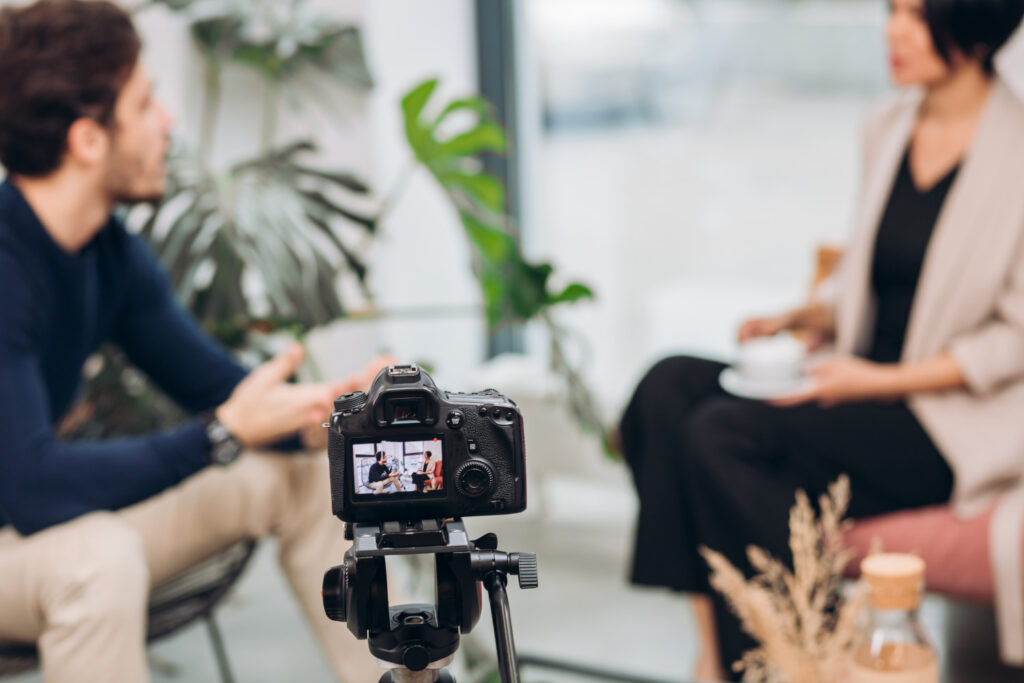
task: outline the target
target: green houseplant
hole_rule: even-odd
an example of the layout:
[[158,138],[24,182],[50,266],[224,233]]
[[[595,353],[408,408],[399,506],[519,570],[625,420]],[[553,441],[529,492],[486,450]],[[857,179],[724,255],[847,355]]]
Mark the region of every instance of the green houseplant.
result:
[[[368,185],[350,171],[315,166],[316,144],[308,139],[275,146],[278,110],[286,93],[294,100],[324,80],[362,93],[372,88],[359,30],[312,13],[304,2],[272,2],[268,0],[156,0],[137,6],[139,12],[158,5],[187,16],[192,38],[202,58],[201,118],[198,146],[192,149],[178,142],[168,161],[168,192],[159,204],[128,207],[123,211],[128,225],[146,237],[167,270],[179,299],[224,345],[257,359],[265,353],[258,346],[265,333],[286,329],[297,335],[344,315],[346,308],[339,295],[339,279],[349,277],[366,296],[366,267],[361,253],[376,227],[375,219],[353,204],[371,194]],[[176,406],[129,365],[116,348],[106,347],[87,365],[84,395],[59,428],[68,437],[100,437],[143,432],[172,425],[183,418]],[[260,141],[255,153],[222,169],[211,163],[222,99],[222,75],[232,68],[257,73],[263,86]]]
[[[286,330],[297,336],[349,314],[350,308],[339,294],[341,278],[353,280],[364,302],[372,302],[363,250],[406,187],[402,180],[376,201],[368,184],[350,171],[316,165],[317,144],[308,138],[276,146],[278,111],[285,93],[309,93],[319,78],[363,93],[373,85],[358,30],[310,13],[302,0],[285,3],[255,0],[156,0],[148,5],[160,5],[186,16],[204,68],[198,151],[179,146],[169,160],[169,191],[158,205],[130,207],[126,219],[150,242],[168,271],[178,296],[208,330],[233,349],[253,353],[265,333]],[[437,104],[436,78],[415,85],[401,100],[405,136],[411,152],[410,170],[421,167],[432,175],[456,210],[473,252],[473,269],[479,281],[488,328],[492,331],[512,322],[538,321],[550,331],[552,363],[566,379],[573,412],[584,426],[603,436],[605,430],[587,387],[565,350],[571,335],[551,315],[554,307],[592,297],[592,292],[579,282],[551,291],[552,265],[526,261],[506,211],[503,183],[482,169],[482,153],[504,153],[508,141],[483,98],[472,96]],[[180,417],[166,399],[134,373],[111,348],[93,366],[86,400],[66,432],[101,436],[108,431],[142,431],[172,423]],[[216,140],[223,74],[227,69],[247,69],[259,76],[264,88],[259,148],[253,156],[218,170],[209,159]],[[116,396],[125,389],[146,407],[119,406]],[[453,120],[469,121],[454,132],[448,132]]]

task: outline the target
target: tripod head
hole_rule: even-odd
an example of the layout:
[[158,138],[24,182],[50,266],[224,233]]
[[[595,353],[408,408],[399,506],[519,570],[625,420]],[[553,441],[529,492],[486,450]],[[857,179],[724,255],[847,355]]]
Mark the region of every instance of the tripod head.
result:
[[[497,549],[497,537],[492,533],[470,542],[462,519],[346,525],[346,537],[353,541],[343,564],[329,569],[324,576],[323,589],[324,608],[329,618],[347,622],[349,629],[358,639],[368,639],[371,653],[377,658],[409,673],[435,671],[448,664],[459,646],[460,633],[469,633],[479,619],[481,611],[481,582],[489,592],[503,683],[519,681],[505,585],[509,574],[518,575],[520,588],[535,588],[538,584],[536,556],[531,553],[505,553]],[[386,572],[386,556],[431,554],[435,556],[436,600],[434,604],[389,605]],[[408,673],[383,676],[382,680],[437,680],[437,676],[412,679]]]

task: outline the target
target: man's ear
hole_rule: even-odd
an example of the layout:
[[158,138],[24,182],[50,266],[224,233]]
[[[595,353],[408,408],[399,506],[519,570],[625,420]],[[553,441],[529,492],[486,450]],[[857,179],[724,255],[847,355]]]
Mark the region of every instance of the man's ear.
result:
[[108,131],[96,121],[90,118],[83,117],[74,121],[70,127],[67,136],[67,157],[87,167],[101,164],[105,161],[109,151],[110,139]]

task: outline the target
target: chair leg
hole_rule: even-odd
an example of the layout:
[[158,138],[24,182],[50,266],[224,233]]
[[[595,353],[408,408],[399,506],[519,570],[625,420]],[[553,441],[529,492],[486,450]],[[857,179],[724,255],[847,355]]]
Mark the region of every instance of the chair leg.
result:
[[234,683],[235,680],[232,673],[221,634],[212,611],[205,616],[204,620],[206,624],[212,647],[214,651],[217,662],[220,675],[223,683]]

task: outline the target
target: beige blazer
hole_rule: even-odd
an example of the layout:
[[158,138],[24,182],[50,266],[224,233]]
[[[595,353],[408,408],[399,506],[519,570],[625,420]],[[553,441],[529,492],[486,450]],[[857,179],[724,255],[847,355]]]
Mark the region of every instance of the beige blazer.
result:
[[[1024,520],[1024,366],[1024,105],[1001,80],[996,81],[974,140],[947,197],[928,246],[908,325],[902,360],[911,363],[949,351],[967,377],[967,389],[915,395],[907,403],[949,463],[955,474],[953,501],[962,513],[975,508],[1002,489],[1021,489],[995,516],[993,551],[998,556],[997,601],[1004,659],[1024,664],[1024,580],[1021,569],[1021,524]],[[837,352],[864,354],[870,341],[874,317],[870,273],[876,232],[912,131],[922,95],[910,92],[890,101],[869,115],[865,136],[865,174],[857,226],[840,267],[835,307]]]

